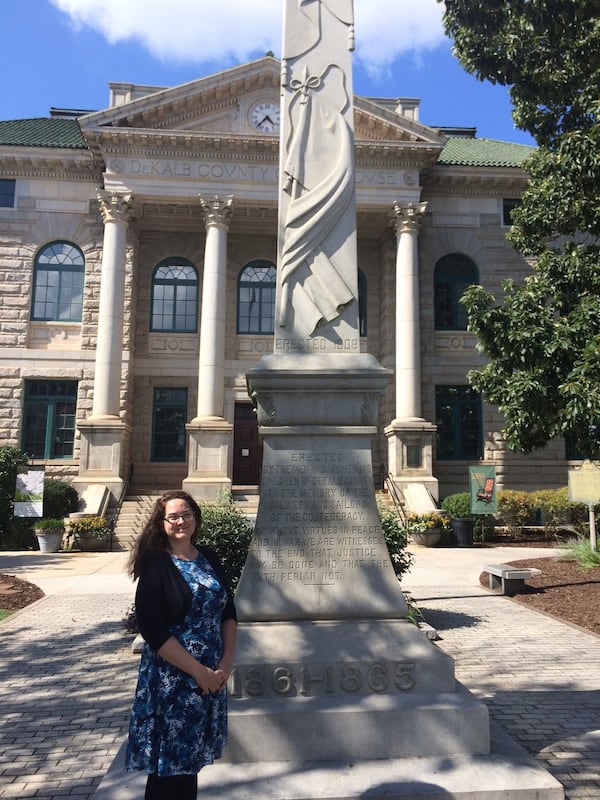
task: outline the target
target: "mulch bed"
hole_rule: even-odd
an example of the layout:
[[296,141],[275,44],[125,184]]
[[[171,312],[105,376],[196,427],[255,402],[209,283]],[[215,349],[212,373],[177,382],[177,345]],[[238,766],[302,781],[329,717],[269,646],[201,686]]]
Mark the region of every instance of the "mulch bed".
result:
[[[600,567],[584,568],[575,561],[562,558],[551,557],[508,561],[509,564],[521,567],[531,567],[540,569],[543,573],[526,581],[527,590],[523,593],[515,595],[513,599],[536,610],[541,611],[600,635]],[[487,573],[481,573],[480,582],[487,587],[488,583]]]
[[13,611],[23,608],[44,596],[44,592],[37,586],[14,576],[4,574],[0,574],[0,609],[4,610]]

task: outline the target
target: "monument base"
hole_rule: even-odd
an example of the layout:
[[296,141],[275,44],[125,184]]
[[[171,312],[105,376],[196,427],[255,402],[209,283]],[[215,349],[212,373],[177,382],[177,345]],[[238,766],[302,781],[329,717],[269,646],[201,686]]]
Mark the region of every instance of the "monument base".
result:
[[[486,755],[466,755],[380,759],[358,761],[349,759],[329,762],[307,762],[217,763],[202,770],[198,777],[198,797],[226,800],[358,800],[363,797],[372,800],[439,800],[444,797],[458,800],[564,800],[563,786],[540,766],[498,726],[491,724],[491,753]],[[147,775],[143,773],[124,773],[125,742],[94,795],[94,800],[139,800],[143,795]]]
[[344,620],[346,621],[243,623],[239,626],[235,668],[229,682],[229,737],[225,760],[234,763],[272,761],[312,762],[345,759],[355,760],[490,752],[488,708],[459,686],[455,680],[453,660],[431,643],[415,625],[405,620]]

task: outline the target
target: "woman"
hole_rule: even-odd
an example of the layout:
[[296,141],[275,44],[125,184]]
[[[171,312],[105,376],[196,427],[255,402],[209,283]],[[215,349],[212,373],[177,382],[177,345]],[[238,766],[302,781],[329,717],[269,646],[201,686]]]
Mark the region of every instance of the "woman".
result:
[[131,556],[130,571],[134,579],[139,578],[135,601],[136,613],[140,631],[145,641],[131,716],[126,763],[126,770],[141,770],[149,772],[144,800],[195,800],[197,792],[197,773],[205,765],[220,757],[227,735],[227,706],[226,685],[232,666],[237,626],[235,608],[217,557],[209,548],[195,546],[192,541],[201,524],[201,512],[193,498],[183,491],[172,491],[159,498]]

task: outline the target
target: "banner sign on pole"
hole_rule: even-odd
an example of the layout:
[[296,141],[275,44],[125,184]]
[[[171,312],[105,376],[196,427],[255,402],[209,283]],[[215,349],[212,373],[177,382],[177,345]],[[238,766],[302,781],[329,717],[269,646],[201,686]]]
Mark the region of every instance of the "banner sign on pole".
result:
[[496,477],[496,469],[494,465],[487,466],[478,465],[469,467],[469,478],[471,501],[471,513],[478,514],[495,514],[497,510]]
[[46,472],[42,469],[28,471],[17,475],[15,493],[14,516],[23,517],[43,517],[43,511],[44,477]]

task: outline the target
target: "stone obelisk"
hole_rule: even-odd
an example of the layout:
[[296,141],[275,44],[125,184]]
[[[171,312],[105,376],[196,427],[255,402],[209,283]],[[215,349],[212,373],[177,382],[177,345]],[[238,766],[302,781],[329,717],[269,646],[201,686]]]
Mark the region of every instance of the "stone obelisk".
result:
[[256,407],[264,451],[261,495],[255,535],[237,595],[238,613],[246,620],[401,618],[406,615],[406,606],[384,544],[375,503],[371,457],[371,437],[376,431],[378,402],[389,376],[372,357],[359,351],[352,76],[351,57],[354,44],[353,6],[351,0],[284,3],[284,30],[281,74],[282,108],[278,272],[274,352],[248,374],[249,391]]
[[378,401],[390,376],[371,356],[359,350],[351,52],[355,43],[352,0],[288,0],[285,4],[281,76],[282,109],[277,313],[273,352],[247,374],[249,392],[256,407],[264,451],[260,501],[253,540],[235,598],[241,623],[237,663],[230,685],[230,735],[227,756],[230,761],[362,759],[416,755],[422,751],[438,716],[451,726],[458,709],[469,724],[446,744],[426,743],[435,752],[485,752],[489,747],[487,711],[481,703],[456,703],[453,665],[408,621],[406,604],[387,552],[376,507],[370,441],[377,428]]
[[[281,149],[278,270],[274,351],[247,374],[249,392],[255,405],[264,448],[261,494],[254,535],[236,596],[240,624],[235,669],[230,680],[229,741],[222,769],[207,770],[204,794],[238,799],[414,797],[401,787],[443,760],[456,785],[463,786],[467,778],[450,763],[490,755],[490,732],[487,708],[457,686],[453,663],[407,619],[407,608],[384,543],[375,500],[370,440],[376,430],[379,400],[389,376],[373,357],[359,350],[351,52],[355,43],[352,0],[287,0],[284,4],[283,56],[281,70]],[[438,794],[446,779],[438,776],[434,782],[420,782],[419,798]]]

